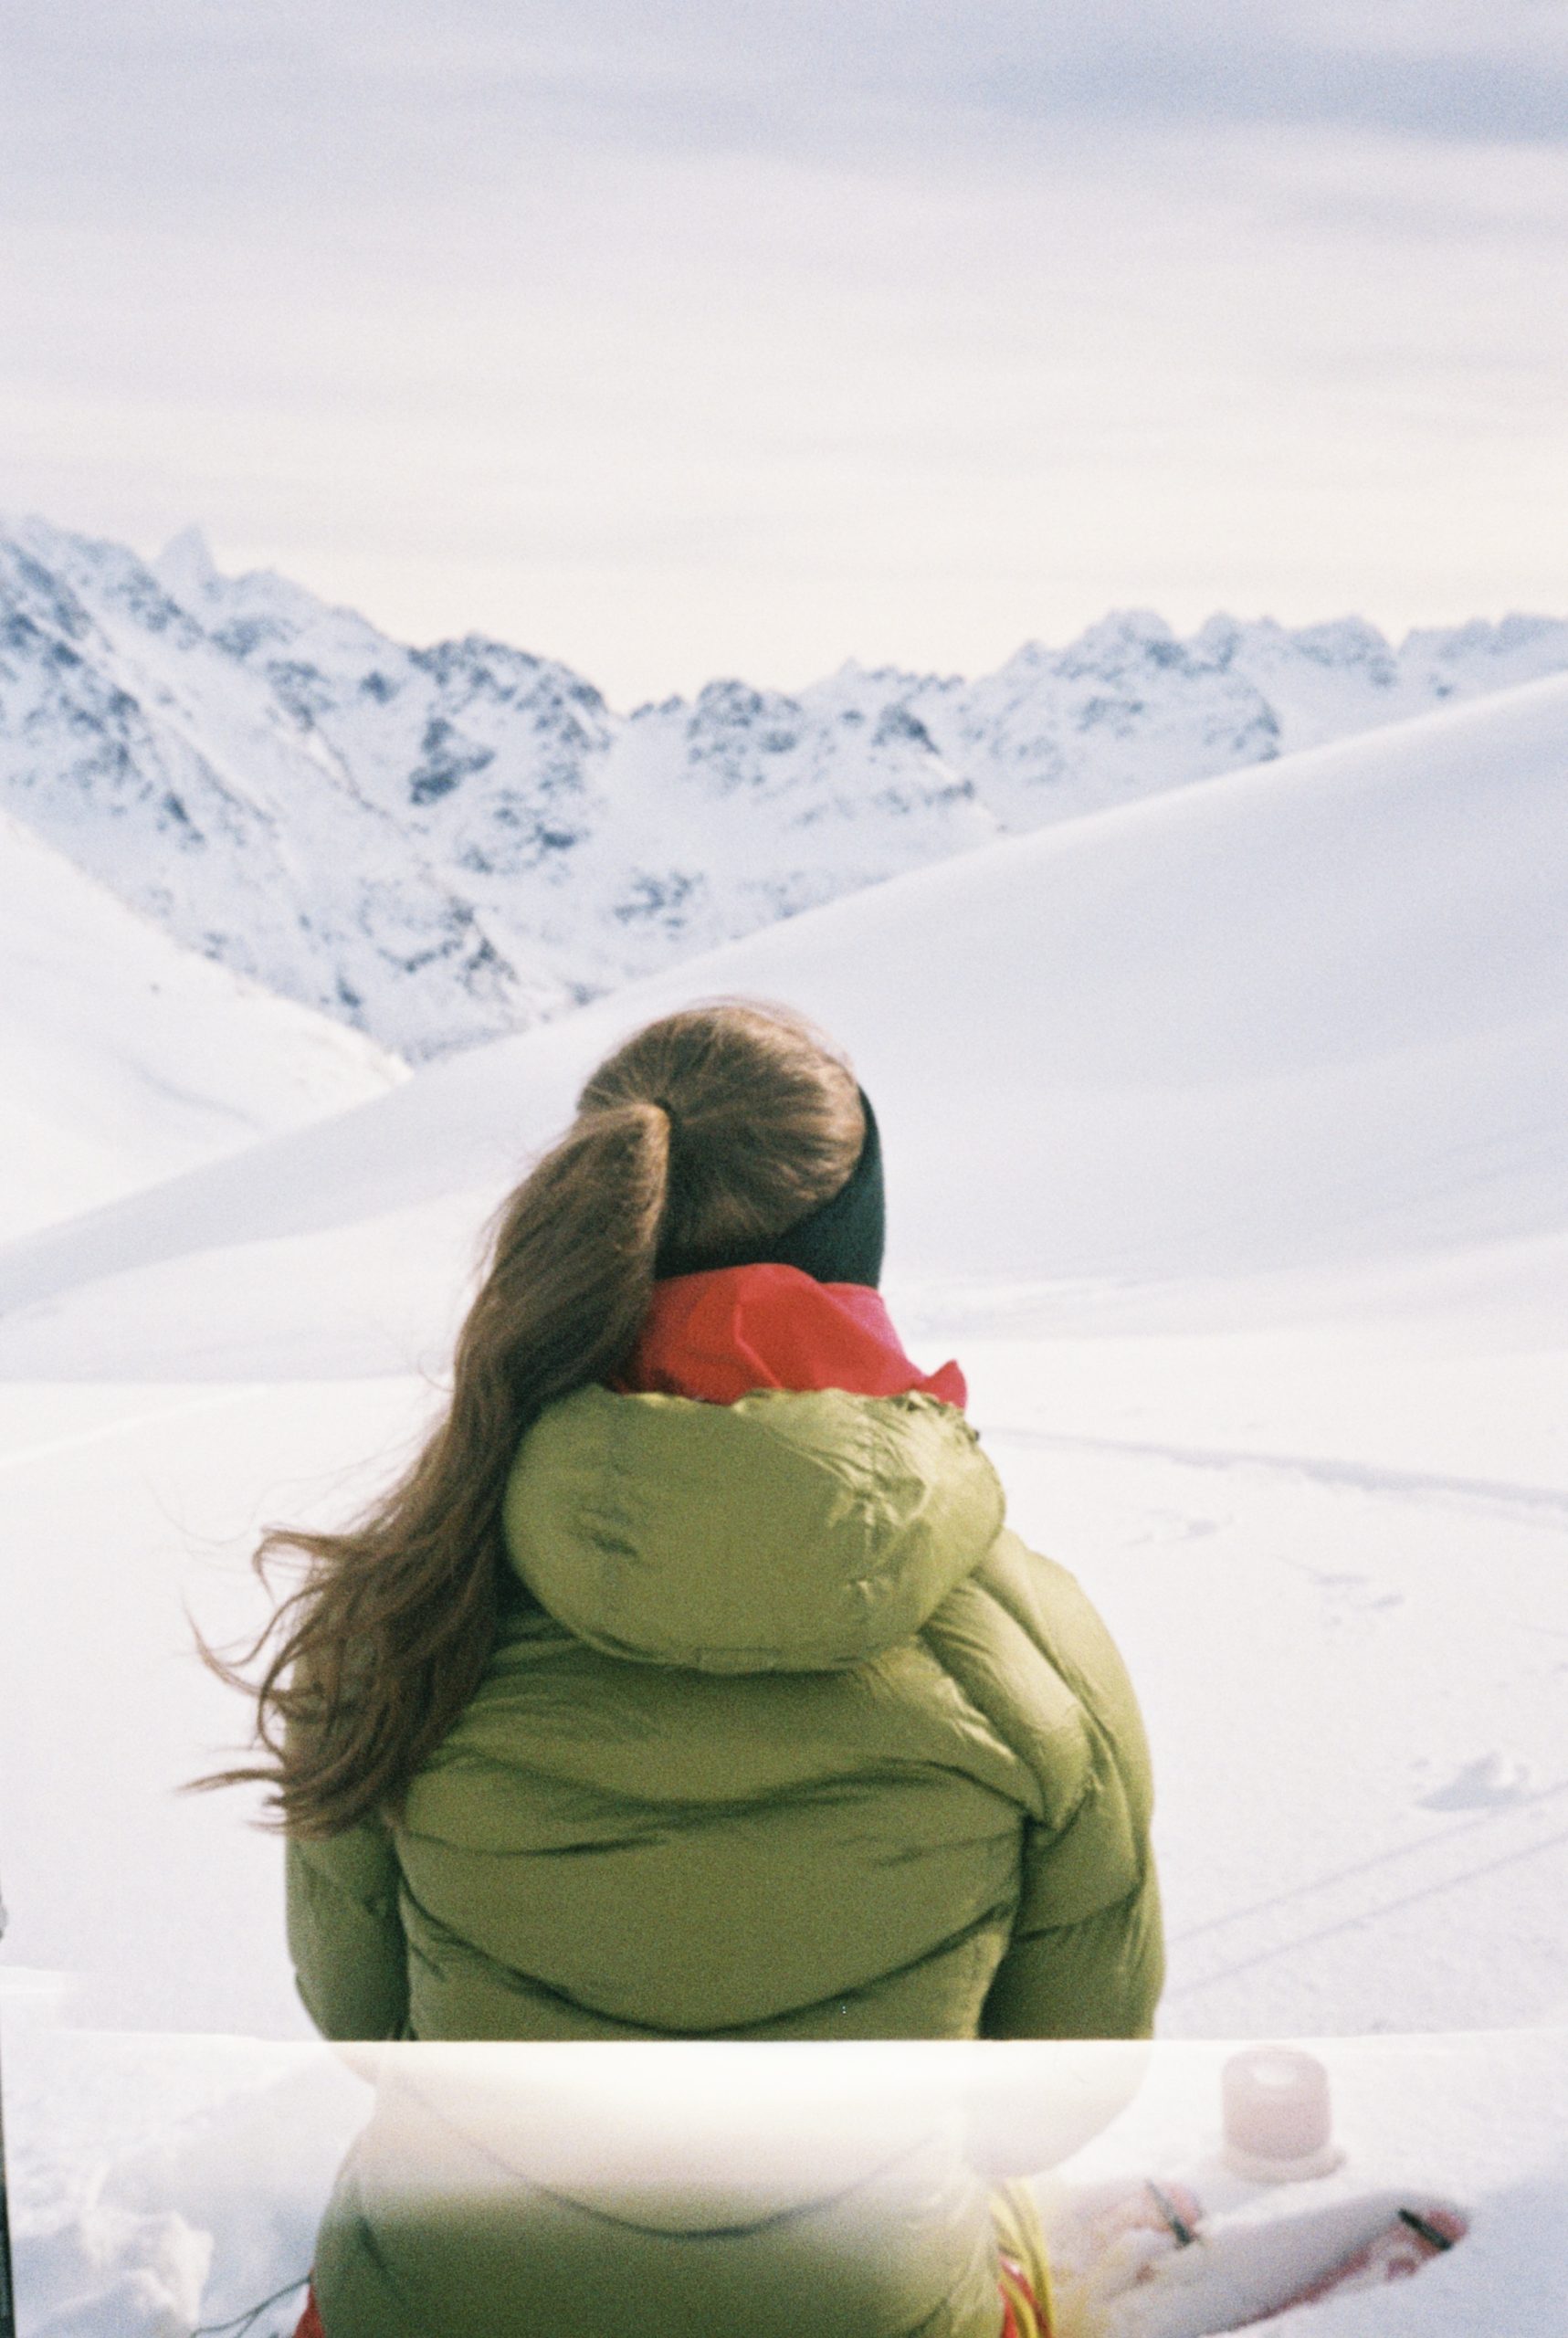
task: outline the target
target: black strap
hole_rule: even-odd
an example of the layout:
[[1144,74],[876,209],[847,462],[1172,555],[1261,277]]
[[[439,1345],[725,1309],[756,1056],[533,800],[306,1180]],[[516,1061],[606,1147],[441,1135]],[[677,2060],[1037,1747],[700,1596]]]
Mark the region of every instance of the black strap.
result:
[[781,1233],[715,1252],[660,1248],[656,1269],[660,1278],[769,1262],[793,1266],[820,1283],[851,1283],[874,1288],[879,1283],[885,1243],[885,1201],[879,1132],[870,1101],[860,1090],[866,1132],[858,1162],[847,1181],[835,1194]]

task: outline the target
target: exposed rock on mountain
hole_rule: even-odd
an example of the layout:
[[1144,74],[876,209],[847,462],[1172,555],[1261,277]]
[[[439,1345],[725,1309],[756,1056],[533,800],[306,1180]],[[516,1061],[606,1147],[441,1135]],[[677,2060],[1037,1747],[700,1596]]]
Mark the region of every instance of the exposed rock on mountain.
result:
[[269,572],[223,578],[195,531],[177,538],[155,563],[29,520],[0,536],[0,803],[187,945],[416,1058],[538,1020],[598,992],[842,893],[987,840],[1568,667],[1568,622],[1527,616],[1411,637],[1398,651],[1361,619],[1300,630],[1216,616],[1185,642],[1151,614],[1113,615],[1060,653],[1032,644],[977,682],[848,667],[793,697],[727,679],[622,717],[570,669],[477,635],[415,650]]

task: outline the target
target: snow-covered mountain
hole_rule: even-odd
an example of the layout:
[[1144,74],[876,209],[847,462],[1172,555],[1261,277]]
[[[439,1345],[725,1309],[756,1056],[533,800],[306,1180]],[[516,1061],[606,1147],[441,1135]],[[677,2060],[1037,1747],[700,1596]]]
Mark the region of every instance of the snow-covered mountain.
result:
[[817,737],[790,731],[786,711],[733,685],[705,691],[695,708],[617,723],[593,688],[565,669],[479,637],[410,650],[273,575],[219,580],[195,540],[178,541],[154,573],[127,553],[30,523],[0,544],[0,801],[184,942],[415,1057],[534,1022],[627,978],[837,893],[994,835],[996,826],[913,726],[879,722],[843,772]]
[[179,945],[11,817],[0,811],[0,1090],[4,1092],[5,1140],[0,1148],[0,1237],[8,1238],[383,1092],[406,1072],[364,1036],[270,993]]
[[889,1264],[895,1275],[963,1297],[965,1318],[1114,1313],[1124,1292],[1196,1291],[1275,1277],[1441,1273],[1440,1261],[1521,1244],[1548,1314],[1568,1295],[1568,675],[972,852],[767,929],[536,1029],[425,1067],[388,1096],[0,1253],[0,1374],[66,1367],[73,1355],[104,1373],[223,1368],[246,1379],[309,1357],[310,1371],[373,1372],[439,1362],[482,1219],[532,1153],[563,1125],[592,1065],[632,1027],[695,997],[736,992],[790,1001],[843,1040],[877,1102],[889,1164]]
[[30,520],[0,533],[0,803],[189,946],[417,1058],[516,1028],[837,896],[1016,832],[1293,751],[1568,668],[1568,621],[1525,616],[1411,636],[1398,651],[1361,619],[1299,630],[1215,616],[1187,641],[1144,612],[1110,616],[1059,653],[1029,644],[996,673],[975,681],[854,667],[792,696],[729,680],[621,716],[570,669],[477,636],[416,650],[269,572],[223,578],[193,532],[153,563]]

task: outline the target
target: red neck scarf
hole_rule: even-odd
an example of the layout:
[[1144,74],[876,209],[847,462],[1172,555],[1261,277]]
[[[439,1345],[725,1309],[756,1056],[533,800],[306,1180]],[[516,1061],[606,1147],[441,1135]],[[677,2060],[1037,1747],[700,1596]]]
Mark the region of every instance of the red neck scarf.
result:
[[757,1389],[840,1390],[873,1397],[921,1392],[961,1409],[967,1400],[965,1377],[953,1361],[925,1375],[905,1353],[878,1291],[858,1284],[821,1284],[794,1267],[765,1262],[677,1277],[656,1282],[652,1303],[629,1364],[616,1385],[624,1393],[668,1394],[713,1404],[729,1404]]

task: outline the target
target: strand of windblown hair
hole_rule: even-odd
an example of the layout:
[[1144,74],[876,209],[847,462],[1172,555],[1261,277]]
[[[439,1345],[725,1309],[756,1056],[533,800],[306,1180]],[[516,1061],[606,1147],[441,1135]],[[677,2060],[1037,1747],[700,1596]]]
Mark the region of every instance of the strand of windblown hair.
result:
[[271,2307],[307,2286],[310,2277],[308,2273],[295,2279],[237,2316],[222,2322],[197,2326],[192,2333],[192,2338],[246,2338],[261,2316]]

